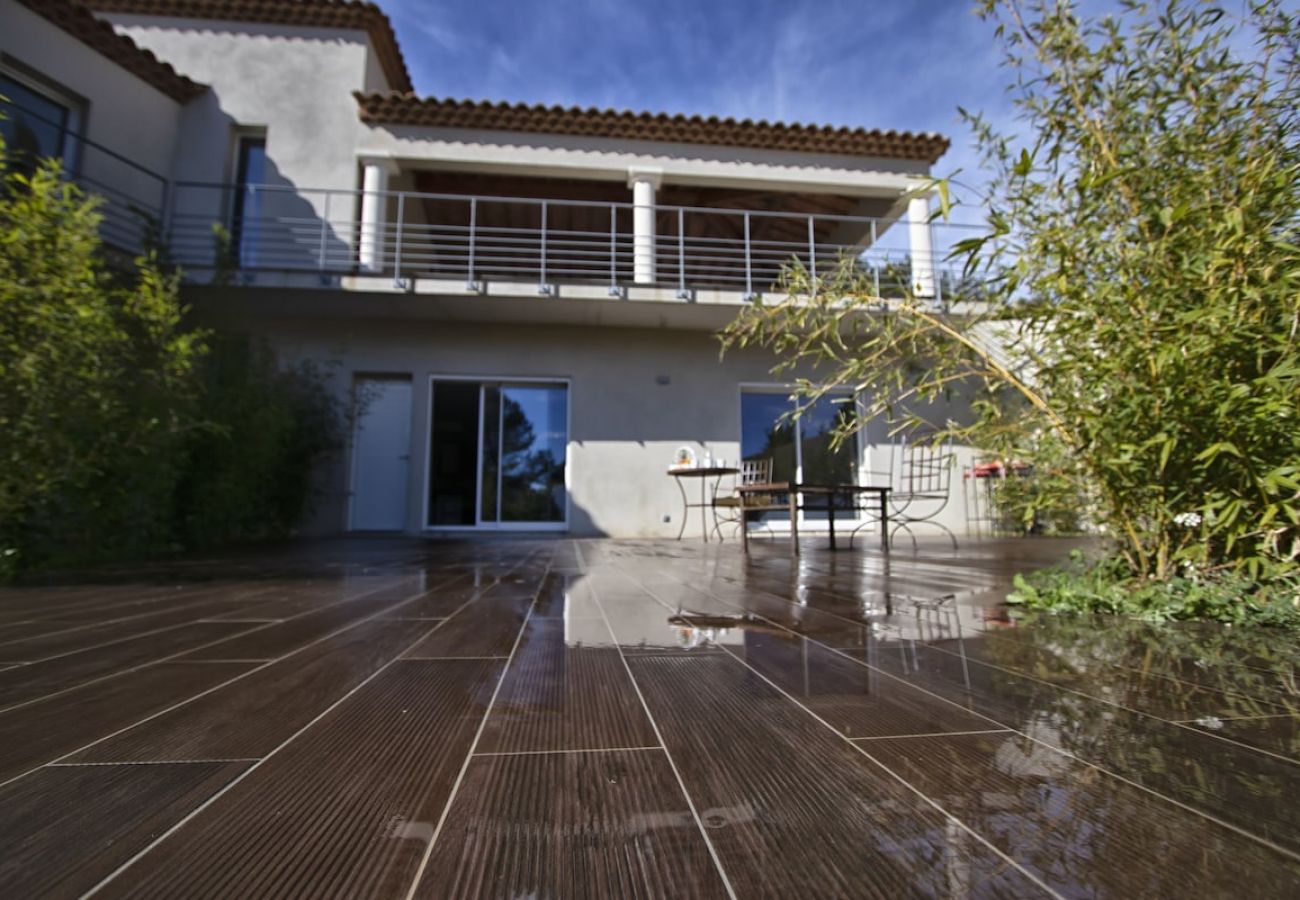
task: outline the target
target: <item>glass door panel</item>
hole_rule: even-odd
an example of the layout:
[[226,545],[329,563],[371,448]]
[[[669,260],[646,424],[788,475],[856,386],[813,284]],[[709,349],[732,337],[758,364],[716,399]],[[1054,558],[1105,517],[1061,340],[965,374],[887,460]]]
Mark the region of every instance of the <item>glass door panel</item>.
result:
[[442,381],[434,383],[432,393],[428,524],[439,526],[473,526],[476,522],[476,508],[479,436],[480,384],[471,382]]
[[[795,423],[781,418],[791,409],[790,401],[785,395],[773,393],[747,392],[742,394],[741,422],[742,426],[741,455],[747,461],[772,459],[772,481],[797,481],[797,448]],[[790,520],[788,512],[776,510],[751,514],[753,521],[777,522]]]
[[[853,404],[847,395],[827,396],[820,397],[799,419],[800,449],[803,482],[808,484],[851,483],[856,482],[856,466],[854,456],[855,441],[851,439],[837,448],[832,448],[832,436],[838,425],[852,418]],[[827,515],[824,510],[809,509],[803,514],[806,520],[826,519]],[[835,497],[837,510],[851,508],[853,500],[844,496]],[[825,503],[824,496],[812,501],[817,504]]]
[[501,476],[499,510],[501,522],[563,522],[565,517],[565,455],[567,440],[567,391],[562,386],[504,386],[501,391]]
[[566,519],[567,387],[553,384],[518,384],[444,380],[432,382],[428,525],[461,527],[565,523]]
[[500,467],[500,453],[502,434],[502,416],[501,389],[495,385],[483,385],[482,390],[482,416],[483,420],[480,477],[480,522],[493,523],[499,521]]

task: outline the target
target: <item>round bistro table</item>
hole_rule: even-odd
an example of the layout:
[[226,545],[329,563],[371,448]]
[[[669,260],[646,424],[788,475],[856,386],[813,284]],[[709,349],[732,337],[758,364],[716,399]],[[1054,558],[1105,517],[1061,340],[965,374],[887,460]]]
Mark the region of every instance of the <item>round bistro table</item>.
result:
[[[677,539],[681,540],[686,529],[690,510],[694,508],[700,508],[703,542],[709,543],[709,533],[708,510],[712,509],[713,504],[707,492],[707,480],[713,478],[713,490],[715,494],[723,477],[739,474],[739,468],[712,466],[710,467],[672,467],[667,470],[667,474],[674,477],[682,497],[683,507],[682,521]],[[690,503],[683,480],[689,478],[698,479],[700,484],[700,503]]]

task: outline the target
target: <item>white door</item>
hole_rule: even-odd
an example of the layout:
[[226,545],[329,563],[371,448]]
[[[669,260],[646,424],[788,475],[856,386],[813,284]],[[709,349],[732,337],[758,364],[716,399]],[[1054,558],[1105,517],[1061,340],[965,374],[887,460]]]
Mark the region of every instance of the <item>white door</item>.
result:
[[353,490],[350,528],[357,531],[400,530],[405,528],[410,454],[410,429],[412,386],[409,379],[357,377],[355,386],[360,412],[356,421],[353,445]]

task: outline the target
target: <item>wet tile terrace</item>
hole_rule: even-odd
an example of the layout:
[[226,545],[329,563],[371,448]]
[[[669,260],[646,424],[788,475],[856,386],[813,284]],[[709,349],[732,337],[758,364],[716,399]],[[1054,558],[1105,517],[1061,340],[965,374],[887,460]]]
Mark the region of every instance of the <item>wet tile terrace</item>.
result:
[[821,553],[813,537],[797,561],[781,543],[760,543],[748,559],[732,544],[590,541],[338,541],[113,572],[103,582],[0,590],[0,895],[508,897],[1296,896],[1300,888],[1300,651],[1292,637],[1270,632],[1059,617],[1016,620],[996,606],[1014,572],[1061,556],[1065,548],[1051,541],[985,541],[896,552]]

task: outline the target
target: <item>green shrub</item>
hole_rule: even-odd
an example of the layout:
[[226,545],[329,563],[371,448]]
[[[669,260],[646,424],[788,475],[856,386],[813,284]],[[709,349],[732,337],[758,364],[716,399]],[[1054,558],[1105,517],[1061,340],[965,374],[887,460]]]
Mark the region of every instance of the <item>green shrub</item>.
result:
[[[288,535],[311,506],[315,466],[342,441],[343,417],[321,371],[310,364],[281,367],[268,347],[246,338],[216,337],[185,325],[177,273],[166,271],[152,252],[127,265],[101,245],[99,202],[65,179],[57,162],[44,162],[26,174],[9,170],[0,186],[0,581],[37,569],[140,556],[161,551]],[[0,172],[6,171],[0,140]]]
[[1275,567],[1252,578],[1242,571],[1224,570],[1204,573],[1189,564],[1177,575],[1165,579],[1133,578],[1125,559],[1114,557],[1089,562],[1076,552],[1070,565],[1015,576],[1015,591],[1008,596],[1008,602],[1028,609],[1130,616],[1154,621],[1206,619],[1235,624],[1250,624],[1300,628],[1300,576],[1290,567]]
[[99,202],[64,179],[56,162],[39,164],[29,175],[9,170],[0,189],[0,542],[7,571],[70,560],[105,558],[157,546],[170,531],[170,509],[184,434],[193,417],[192,373],[203,348],[203,334],[183,328],[176,277],[163,272],[152,255],[141,258],[130,272],[113,271],[105,264],[99,238]]
[[214,338],[211,351],[198,367],[200,408],[204,423],[189,436],[185,469],[177,493],[177,539],[187,547],[205,547],[217,544],[288,536],[310,508],[315,497],[313,477],[322,458],[342,445],[344,418],[339,403],[328,390],[323,373],[311,362],[281,368],[268,345],[242,335]]

